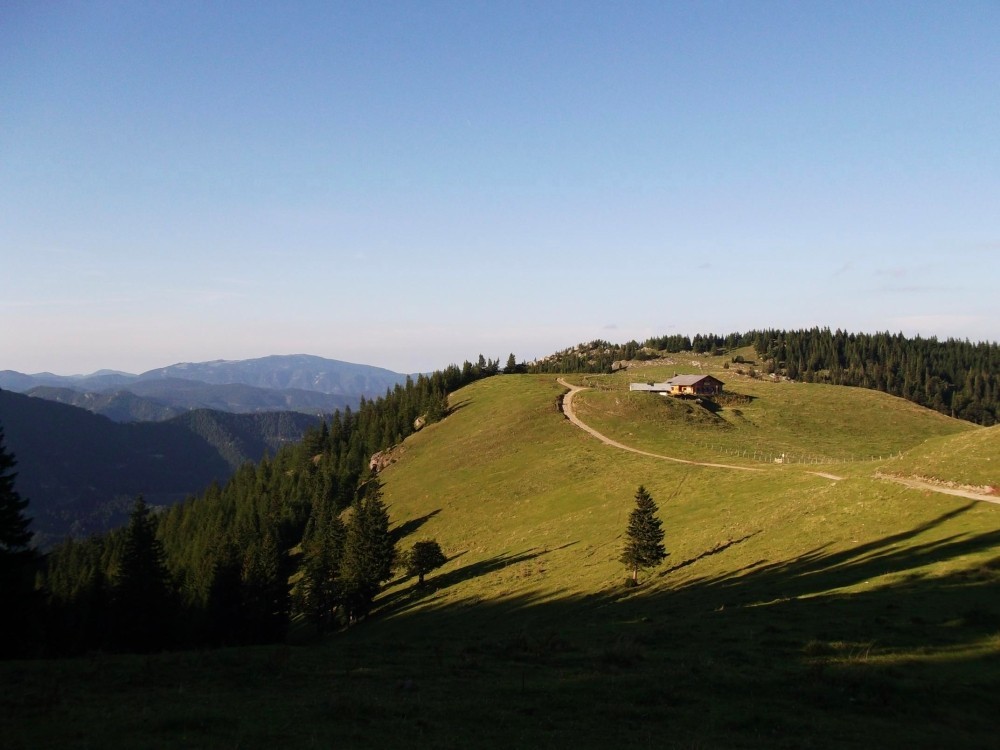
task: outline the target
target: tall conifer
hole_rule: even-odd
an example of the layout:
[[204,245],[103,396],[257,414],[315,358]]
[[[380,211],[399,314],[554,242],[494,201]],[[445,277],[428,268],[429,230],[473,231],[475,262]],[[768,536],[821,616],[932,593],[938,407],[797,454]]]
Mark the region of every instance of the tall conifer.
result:
[[635,497],[636,505],[630,515],[626,535],[626,545],[620,559],[632,572],[632,584],[637,586],[639,570],[659,566],[667,555],[663,543],[664,533],[661,527],[661,522],[656,516],[658,508],[644,486],[639,485]]
[[395,544],[389,532],[389,519],[388,512],[382,500],[382,483],[375,475],[365,484],[365,493],[358,501],[348,523],[345,537],[343,559],[343,575],[345,587],[345,602],[350,619],[356,619],[367,615],[382,583],[391,578],[393,564],[395,560]]
[[29,546],[33,533],[29,530],[30,520],[25,514],[28,503],[28,499],[22,499],[15,488],[16,473],[14,469],[17,463],[14,455],[5,449],[3,430],[0,426],[0,608],[6,613],[0,617],[0,654],[19,655],[27,653],[32,627],[32,620],[37,615],[33,593],[32,571],[35,554]]
[[172,596],[163,545],[156,536],[156,520],[141,495],[136,501],[126,530],[122,555],[114,581],[115,613],[115,645],[126,650],[150,651],[167,647],[171,632],[169,619],[172,614]]

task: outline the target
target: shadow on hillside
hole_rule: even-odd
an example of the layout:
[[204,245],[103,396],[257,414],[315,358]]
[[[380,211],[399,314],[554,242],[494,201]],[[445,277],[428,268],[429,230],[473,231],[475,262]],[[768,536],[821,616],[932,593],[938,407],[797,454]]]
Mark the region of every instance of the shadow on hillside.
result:
[[924,543],[913,544],[910,540],[968,512],[977,504],[971,502],[909,530],[839,552],[828,552],[826,544],[787,560],[772,562],[762,560],[720,576],[701,578],[685,583],[681,589],[734,591],[745,601],[748,594],[758,599],[762,596],[793,597],[817,594],[861,583],[882,575],[907,571],[926,565],[950,560],[1000,544],[1000,530],[975,535],[957,534]]
[[[763,560],[724,573],[671,582],[671,572],[695,569],[698,561],[749,541],[749,536],[706,551],[630,588],[622,584],[588,596],[531,593],[435,602],[433,592],[546,554],[538,549],[490,558],[428,580],[428,586],[397,591],[384,602],[383,614],[398,615],[383,623],[419,637],[444,639],[448,646],[435,645],[443,664],[462,670],[471,657],[500,671],[510,661],[531,665],[534,680],[551,671],[554,686],[569,680],[599,705],[611,673],[647,697],[643,715],[683,705],[682,728],[693,737],[723,737],[722,744],[748,730],[748,746],[862,746],[891,721],[899,739],[921,747],[949,745],[987,746],[992,733],[993,697],[1000,688],[1000,531],[948,533],[947,525],[976,506],[972,502],[906,531],[847,549],[832,550],[825,546],[782,560]],[[840,732],[816,744],[816,721]],[[986,563],[969,566],[963,557],[995,551]],[[930,575],[922,566],[947,562]]]
[[732,547],[746,541],[760,533],[759,530],[735,540],[730,540],[724,543],[718,544],[713,548],[681,562],[657,574],[661,577],[667,576],[672,573],[687,567],[705,558],[722,553]]
[[[89,656],[77,660],[0,663],[0,682],[14,687],[0,698],[0,714],[14,730],[12,747],[75,746],[87,738],[93,746],[120,746],[138,736],[160,746],[273,747],[294,726],[309,727],[296,744],[419,747],[571,747],[778,748],[996,748],[996,696],[1000,688],[1000,531],[967,532],[964,515],[977,505],[970,503],[902,532],[846,549],[820,548],[723,570],[727,553],[745,560],[757,540],[735,540],[726,549],[710,548],[667,576],[647,575],[638,588],[625,588],[626,570],[612,587],[587,595],[569,593],[543,578],[549,550],[537,547],[490,557],[429,578],[427,587],[400,585],[379,599],[375,617],[310,647],[267,646],[143,656]],[[446,587],[487,575],[469,596],[433,597]],[[242,717],[232,734],[213,734],[216,719]],[[29,727],[71,727],[55,741]],[[585,549],[571,549],[560,561],[586,565]],[[706,559],[719,574],[691,578]],[[936,562],[933,576],[921,567]]]
[[428,521],[441,513],[441,508],[434,510],[427,514],[418,518],[412,519],[400,524],[391,530],[390,535],[394,543],[397,543],[404,538],[414,533]]
[[459,411],[467,407],[471,403],[471,399],[461,399],[463,400],[457,401],[453,404],[449,403],[447,412],[449,415]]
[[[556,548],[531,549],[515,554],[503,554],[475,562],[441,574],[429,574],[423,585],[417,585],[414,578],[410,577],[404,579],[399,588],[380,601],[380,611],[397,614],[406,610],[440,591],[465,581],[500,571],[544,556],[553,551],[562,550],[578,543],[571,542]],[[462,551],[449,558],[448,563],[465,555],[468,551]],[[415,582],[407,586],[406,581]]]

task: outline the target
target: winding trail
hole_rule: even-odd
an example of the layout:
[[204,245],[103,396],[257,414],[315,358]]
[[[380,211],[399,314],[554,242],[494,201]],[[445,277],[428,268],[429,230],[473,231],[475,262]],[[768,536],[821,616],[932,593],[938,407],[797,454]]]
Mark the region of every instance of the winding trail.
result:
[[657,454],[634,448],[618,442],[604,435],[580,420],[573,410],[573,398],[575,394],[588,388],[571,384],[561,377],[556,381],[561,385],[569,389],[563,398],[562,406],[563,412],[570,422],[607,445],[636,454],[683,464],[750,472],[760,472],[765,470],[759,468],[717,463],[701,462]]
[[[563,412],[570,422],[607,445],[636,454],[683,464],[749,472],[760,472],[766,470],[761,468],[740,466],[720,463],[702,462],[647,452],[615,441],[581,421],[573,409],[573,399],[576,394],[589,388],[572,384],[560,377],[556,381],[569,391],[563,396],[562,407]],[[877,473],[874,478],[893,482],[913,489],[924,490],[997,504],[1000,504],[1000,498],[963,489],[945,487],[921,480],[898,477]],[[843,481],[844,477],[824,472],[807,470],[807,473],[835,481]]]
[[812,471],[807,470],[806,473],[825,478],[837,481],[840,481],[844,479],[844,477],[829,473],[826,472]]
[[946,487],[918,479],[899,477],[876,473],[875,478],[900,484],[913,489],[924,490],[992,503],[1000,505],[1000,498],[994,496],[959,488]]

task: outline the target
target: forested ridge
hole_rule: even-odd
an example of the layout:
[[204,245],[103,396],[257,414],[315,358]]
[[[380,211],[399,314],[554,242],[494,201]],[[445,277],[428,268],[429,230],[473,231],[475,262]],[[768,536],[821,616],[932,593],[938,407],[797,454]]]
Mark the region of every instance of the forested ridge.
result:
[[665,354],[685,352],[723,354],[742,347],[753,346],[761,362],[758,372],[785,376],[793,380],[870,388],[898,396],[948,415],[988,427],[1000,421],[1000,344],[916,337],[909,338],[899,333],[856,334],[827,328],[787,330],[768,329],[722,335],[670,335],[616,345],[599,339],[544,358],[529,366],[531,372],[609,372],[628,361],[654,359]]
[[34,654],[72,654],[94,649],[145,651],[184,647],[270,642],[284,638],[292,612],[300,612],[320,628],[365,617],[382,582],[388,579],[397,556],[378,477],[369,470],[370,456],[403,440],[418,427],[418,420],[431,423],[447,415],[447,394],[473,381],[499,372],[498,361],[480,360],[405,381],[376,400],[363,400],[358,410],[346,409],[307,433],[304,439],[255,464],[245,463],[225,484],[212,483],[204,492],[158,514],[138,500],[127,527],[81,541],[69,540],[52,551],[39,571],[36,589],[41,602]]
[[952,339],[941,342],[934,338],[908,338],[899,333],[851,334],[838,330],[814,328],[806,330],[785,331],[773,330],[752,332],[752,342],[767,370],[779,372],[793,379],[875,389],[906,399],[948,415],[986,426],[995,425],[1000,415],[1000,346],[996,343],[974,343]]
[[244,415],[198,409],[166,421],[119,423],[81,408],[27,395],[0,390],[0,416],[9,449],[19,457],[18,490],[30,499],[35,545],[45,550],[69,535],[77,537],[103,532],[126,523],[134,498],[141,493],[152,506],[168,506],[204,489],[213,480],[223,481],[245,462],[254,461],[302,438],[308,428],[320,425],[322,418],[294,412],[262,412]]

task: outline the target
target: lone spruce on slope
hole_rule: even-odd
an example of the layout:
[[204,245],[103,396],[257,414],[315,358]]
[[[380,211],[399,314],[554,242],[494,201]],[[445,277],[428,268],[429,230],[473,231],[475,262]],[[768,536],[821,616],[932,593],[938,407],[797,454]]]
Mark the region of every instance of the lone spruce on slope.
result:
[[644,486],[640,485],[635,496],[636,506],[630,514],[626,535],[627,539],[620,561],[632,570],[631,585],[638,585],[638,570],[659,566],[667,555],[663,543],[664,533],[661,527],[661,522],[656,516],[658,508]]

